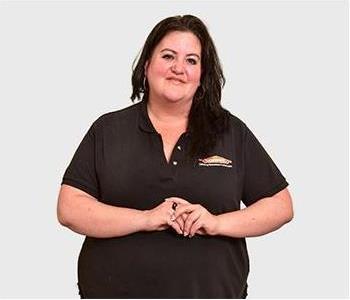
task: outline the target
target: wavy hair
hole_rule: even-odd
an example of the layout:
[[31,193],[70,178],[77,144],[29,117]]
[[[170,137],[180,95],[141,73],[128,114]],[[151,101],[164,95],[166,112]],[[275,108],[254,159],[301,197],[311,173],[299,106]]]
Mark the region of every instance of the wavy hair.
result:
[[207,28],[203,22],[197,17],[190,15],[168,17],[159,22],[152,30],[146,40],[139,58],[134,60],[133,64],[132,83],[133,92],[132,90],[131,100],[140,99],[147,102],[149,94],[149,86],[145,75],[144,68],[146,61],[151,58],[154,49],[166,34],[174,31],[191,32],[198,38],[201,44],[201,72],[200,85],[195,92],[189,115],[187,131],[191,137],[189,142],[188,153],[190,157],[200,157],[208,155],[215,145],[220,134],[224,133],[228,129],[229,112],[221,106],[221,91],[225,84],[225,80],[222,69],[213,40],[210,36]]

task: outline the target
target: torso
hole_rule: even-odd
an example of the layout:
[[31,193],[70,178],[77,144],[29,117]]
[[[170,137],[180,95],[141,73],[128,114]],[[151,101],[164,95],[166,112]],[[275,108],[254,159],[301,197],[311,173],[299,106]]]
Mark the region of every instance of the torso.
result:
[[167,161],[169,163],[172,152],[176,144],[180,137],[186,130],[187,123],[183,122],[179,124],[174,125],[170,125],[168,124],[165,126],[159,122],[151,116],[149,116],[152,123],[154,127],[161,136],[162,137],[164,154]]
[[157,130],[161,135],[162,137],[163,145],[163,149],[165,157],[168,163],[169,163],[172,152],[179,138],[184,131],[185,130],[181,130],[173,132],[169,130],[167,131],[160,132]]
[[[210,154],[220,156],[233,162],[231,167],[216,165],[203,165],[199,163],[197,157],[188,159],[186,153],[192,136],[184,136],[175,144],[185,128],[152,126],[145,109],[145,103],[139,103],[127,109],[105,115],[95,123],[68,169],[63,182],[85,190],[105,204],[141,210],[150,210],[162,203],[168,197],[180,197],[192,203],[200,204],[213,214],[217,215],[239,210],[245,183],[244,154],[243,147],[247,131],[241,122],[231,117],[229,131],[220,137],[219,141]],[[206,237],[197,234],[190,239],[178,235],[171,227],[166,230],[150,232],[140,232],[110,239],[87,237],[79,257],[78,274],[78,281],[85,298],[241,298],[249,270],[249,262],[244,239],[236,239],[220,236]],[[164,165],[165,156],[170,157],[173,148],[172,158],[179,164]],[[269,180],[272,185],[279,181],[277,175]],[[85,159],[95,150],[95,159],[91,160]],[[161,146],[154,127],[164,140]],[[178,144],[182,146],[185,151],[175,151]],[[263,190],[272,190],[266,183]],[[249,153],[257,153],[253,148]]]

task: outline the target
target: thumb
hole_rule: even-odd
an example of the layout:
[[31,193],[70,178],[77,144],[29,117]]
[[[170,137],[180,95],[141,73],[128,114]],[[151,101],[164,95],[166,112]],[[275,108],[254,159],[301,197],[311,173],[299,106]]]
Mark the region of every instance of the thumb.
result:
[[184,199],[177,197],[168,197],[170,198],[166,198],[165,201],[169,201],[174,202],[178,204],[190,204],[190,202],[189,202]]

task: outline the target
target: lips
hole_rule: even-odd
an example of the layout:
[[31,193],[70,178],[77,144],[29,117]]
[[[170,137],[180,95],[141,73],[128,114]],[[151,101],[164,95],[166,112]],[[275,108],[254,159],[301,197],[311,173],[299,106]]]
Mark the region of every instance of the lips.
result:
[[179,78],[173,77],[167,77],[169,78],[165,78],[170,81],[171,81],[176,84],[183,83],[185,83],[185,81]]

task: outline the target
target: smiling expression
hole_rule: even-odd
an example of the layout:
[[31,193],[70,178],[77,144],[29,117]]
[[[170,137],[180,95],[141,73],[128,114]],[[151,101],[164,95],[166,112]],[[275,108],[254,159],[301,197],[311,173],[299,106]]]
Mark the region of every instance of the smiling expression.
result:
[[187,102],[192,100],[197,89],[200,84],[201,68],[201,45],[199,40],[193,33],[189,32],[173,31],[164,36],[164,37],[154,49],[153,53],[150,60],[146,62],[145,71],[149,86],[149,94],[150,100],[167,101],[176,102],[183,101]]

